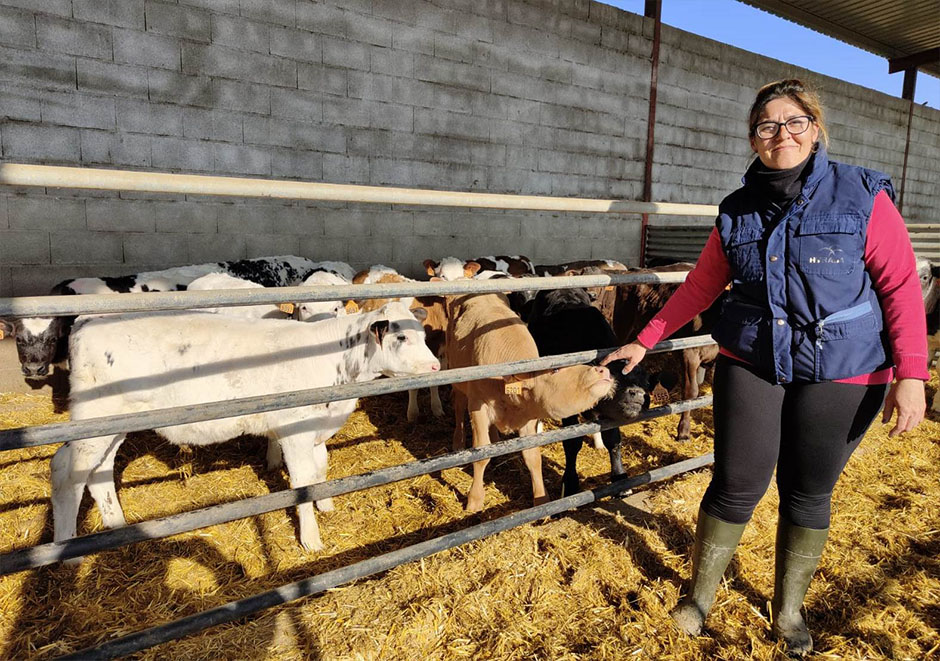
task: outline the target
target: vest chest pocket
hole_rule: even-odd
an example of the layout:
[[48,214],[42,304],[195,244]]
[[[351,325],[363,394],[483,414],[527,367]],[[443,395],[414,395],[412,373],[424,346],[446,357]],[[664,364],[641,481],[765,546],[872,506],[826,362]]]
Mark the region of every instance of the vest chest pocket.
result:
[[807,218],[802,221],[795,235],[799,257],[799,267],[802,273],[825,275],[846,275],[852,273],[858,266],[862,257],[863,238],[861,230],[862,222],[858,216],[841,216],[835,217]]
[[761,248],[764,231],[762,227],[737,227],[730,234],[726,248],[726,254],[734,277],[744,282],[752,282],[761,280],[764,275],[763,261]]

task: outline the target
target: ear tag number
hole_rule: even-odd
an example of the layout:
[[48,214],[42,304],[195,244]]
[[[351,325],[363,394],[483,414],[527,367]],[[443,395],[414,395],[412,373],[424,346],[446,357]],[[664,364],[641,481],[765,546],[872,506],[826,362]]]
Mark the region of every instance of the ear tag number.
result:
[[523,387],[521,383],[505,383],[504,390],[505,394],[518,395],[523,394]]
[[296,306],[292,303],[282,303],[278,305],[280,311],[291,316],[294,312]]
[[669,392],[662,384],[658,384],[651,392],[651,401],[654,405],[659,406],[667,404],[670,400]]

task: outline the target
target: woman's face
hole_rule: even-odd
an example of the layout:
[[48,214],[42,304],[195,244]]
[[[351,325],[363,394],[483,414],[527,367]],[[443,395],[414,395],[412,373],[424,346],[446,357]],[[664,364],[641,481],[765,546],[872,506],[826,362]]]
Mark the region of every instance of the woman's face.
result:
[[[786,126],[780,126],[776,135],[771,138],[765,139],[755,135],[750,138],[751,147],[766,167],[773,169],[786,169],[794,167],[804,161],[810,154],[818,138],[819,130],[817,123],[812,122],[806,131],[798,135],[791,135]],[[757,124],[769,121],[784,122],[792,118],[809,115],[804,109],[788,97],[781,97],[768,102],[757,120]]]

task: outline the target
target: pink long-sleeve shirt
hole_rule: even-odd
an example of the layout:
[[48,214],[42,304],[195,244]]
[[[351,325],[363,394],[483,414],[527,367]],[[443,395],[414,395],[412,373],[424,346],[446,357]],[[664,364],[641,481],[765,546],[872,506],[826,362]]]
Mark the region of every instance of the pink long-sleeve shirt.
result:
[[[896,367],[897,379],[912,378],[929,380],[927,369],[926,323],[919,282],[915,274],[915,258],[904,221],[887,194],[883,191],[876,195],[867,231],[864,258],[874,288],[879,297]],[[668,337],[713,303],[732,280],[731,269],[721,244],[720,236],[715,228],[711,233],[696,265],[676,292],[637,336],[637,341],[648,349]],[[836,381],[842,383],[875,385],[890,383],[895,376],[893,367]],[[721,353],[734,359],[742,360],[722,348]]]

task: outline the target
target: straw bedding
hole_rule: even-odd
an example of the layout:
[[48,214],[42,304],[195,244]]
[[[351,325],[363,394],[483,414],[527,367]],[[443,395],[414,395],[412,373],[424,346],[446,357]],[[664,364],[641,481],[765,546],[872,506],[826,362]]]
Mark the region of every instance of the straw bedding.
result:
[[[702,470],[618,499],[509,531],[397,569],[136,655],[148,659],[774,659],[781,653],[770,641],[766,603],[771,591],[776,495],[772,487],[749,526],[709,620],[709,635],[691,639],[674,631],[667,616],[690,572],[689,556],[695,512],[711,471]],[[528,506],[531,496],[528,473],[518,455],[493,460],[487,470],[486,511],[469,517],[461,509],[471,480],[468,467],[335,498],[336,512],[318,514],[326,551],[308,555],[297,545],[294,512],[281,511],[88,557],[79,569],[54,566],[0,578],[0,659],[49,658],[465,527]],[[922,659],[940,656],[940,420],[935,414],[913,434],[889,440],[886,428],[876,421],[836,489],[831,540],[807,598],[809,622],[822,659]],[[254,437],[190,451],[170,446],[151,433],[132,434],[117,457],[118,491],[128,520],[132,522],[286,488],[286,473],[264,468],[265,441]],[[450,447],[451,422],[423,418],[415,425],[405,422],[405,398],[402,394],[365,401],[330,444],[330,477],[340,477],[442,453]],[[54,446],[0,453],[0,553],[50,540],[49,463]],[[674,442],[675,416],[624,427],[624,463],[631,474],[710,451],[711,415],[707,409],[693,413],[693,440],[681,445]],[[46,397],[32,395],[0,395],[0,428],[59,421]],[[587,488],[603,483],[609,467],[605,451],[584,448],[579,466]],[[547,489],[557,494],[564,454],[559,443],[543,450]],[[100,528],[100,519],[87,497],[78,524],[83,534]],[[928,401],[939,386],[936,375],[928,387]]]

